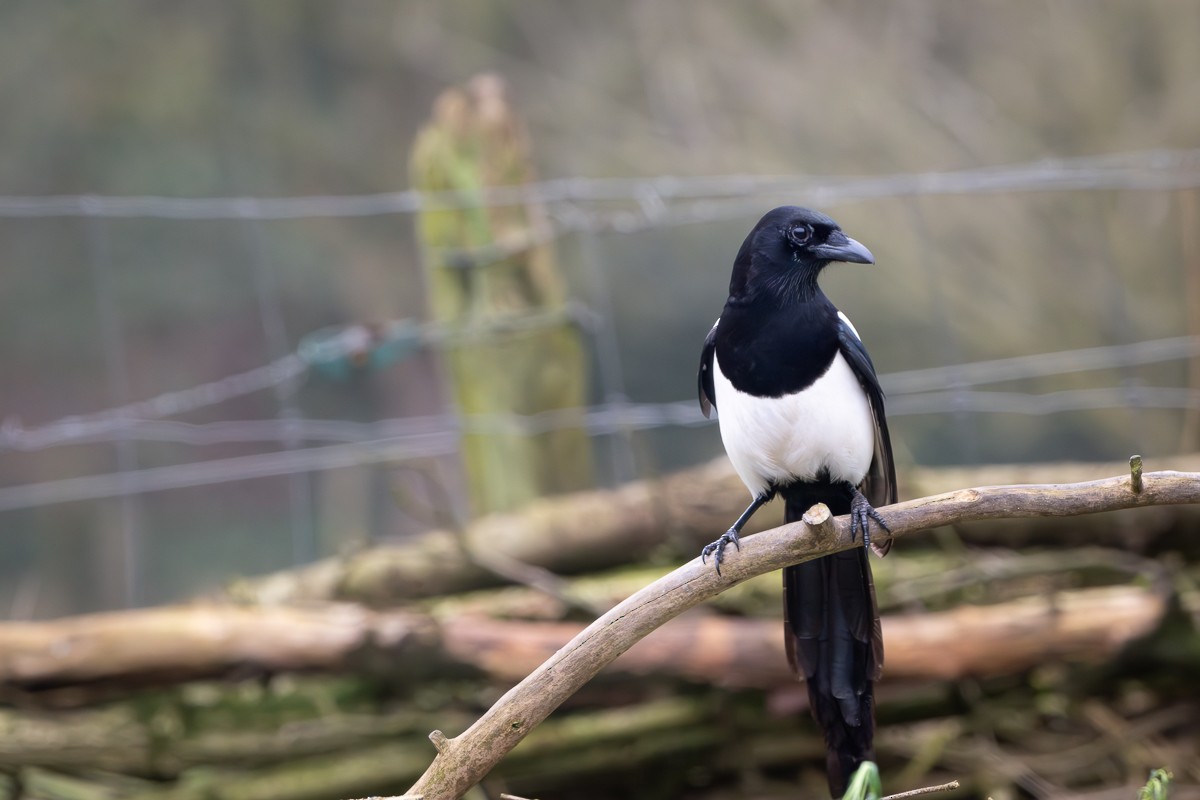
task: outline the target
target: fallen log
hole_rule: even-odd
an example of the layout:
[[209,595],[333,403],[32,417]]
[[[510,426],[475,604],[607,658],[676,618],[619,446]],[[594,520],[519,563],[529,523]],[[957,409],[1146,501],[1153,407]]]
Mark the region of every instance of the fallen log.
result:
[[198,604],[85,615],[42,622],[0,622],[0,685],[30,689],[121,680],[132,684],[161,683],[224,675],[232,671],[267,673],[287,671],[344,671],[382,651],[389,654],[389,662],[409,648],[436,641],[436,627],[429,617],[403,612],[380,613],[352,605],[332,605],[314,609],[280,607],[260,608]]
[[[486,516],[470,523],[464,531],[434,530],[392,546],[374,548],[343,558],[328,559],[303,568],[238,582],[228,587],[227,595],[240,602],[279,603],[344,600],[380,605],[413,598],[437,596],[504,582],[494,572],[481,566],[471,553],[493,552],[509,560],[565,574],[596,570],[646,559],[665,542],[683,536],[690,544],[696,542],[695,532],[728,527],[728,509],[744,503],[746,490],[723,459],[660,479],[637,481],[613,490],[594,490],[537,500],[518,512]],[[756,531],[782,521],[781,510],[771,509],[751,523]]]
[[[462,532],[434,530],[397,544],[369,549],[350,556],[323,560],[307,567],[236,582],[228,587],[225,594],[236,601],[266,604],[340,601],[385,605],[415,598],[431,597],[508,582],[471,553],[485,554],[562,574],[598,570],[648,559],[669,543],[677,558],[690,558],[736,518],[746,504],[745,488],[723,458],[661,478],[634,482],[613,490],[595,490],[539,500],[518,512],[488,516],[471,522]],[[1039,542],[1065,546],[1106,544],[1139,551],[1151,547],[1171,532],[1200,525],[1200,507],[1178,505],[1122,509],[1088,521],[1086,527],[1063,517],[987,518],[954,523],[956,531],[967,541],[1017,547]],[[1060,463],[939,469],[911,467],[901,472],[901,496],[916,497],[943,493],[962,486],[996,486],[1020,483],[1051,484],[1092,480],[1115,471],[1112,464]],[[782,523],[782,504],[764,506],[745,529],[750,534]],[[1200,470],[1200,455],[1172,458],[1182,468]]]
[[[945,612],[884,616],[883,624],[886,657],[885,680],[953,680],[1015,674],[1042,664],[1060,660],[1099,663],[1112,659],[1125,645],[1154,631],[1166,609],[1167,598],[1159,592],[1131,587],[1112,587],[1036,596],[990,606],[965,606]],[[780,621],[696,614],[678,617],[647,636],[615,660],[603,674],[676,677],[727,688],[770,689],[795,683],[794,674],[788,669]],[[443,632],[445,650],[455,662],[468,660],[498,681],[519,680],[559,650],[585,627],[571,623],[536,623],[465,619],[447,625]]]
[[[0,685],[32,690],[96,683],[136,686],[227,675],[303,672],[427,675],[452,665],[467,668],[506,685],[525,676],[583,630],[583,623],[510,621],[472,615],[436,620],[411,611],[373,611],[351,606],[246,609],[237,607],[192,605],[82,616],[41,623],[0,623]],[[1109,587],[1030,597],[997,605],[963,607],[941,612],[884,616],[888,677],[902,679],[951,679],[1011,674],[1052,659],[1094,661],[1108,659],[1127,642],[1152,631],[1165,611],[1166,598],[1160,592],[1132,587]],[[695,614],[671,620],[616,660],[607,672],[612,675],[651,675],[735,688],[770,688],[795,682],[786,662],[779,620]]]
[[[592,711],[548,724],[525,741],[497,777],[566,782],[598,770],[617,771],[635,760],[660,758],[673,754],[715,749],[725,735],[719,723],[718,706],[702,699],[668,698],[633,707]],[[301,759],[266,767],[249,774],[240,770],[207,770],[195,776],[187,775],[170,787],[125,795],[137,800],[273,800],[282,796],[294,800],[315,800],[364,795],[413,780],[425,766],[428,740],[421,736],[403,740],[372,743],[349,752]]]
[[[276,725],[256,718],[257,731],[211,726],[230,718],[219,697],[197,698],[199,705],[216,704],[210,719],[165,725],[159,714],[192,715],[198,708],[194,703],[148,711],[145,697],[111,710],[53,715],[50,732],[25,713],[3,732],[16,741],[0,741],[1,769],[32,796],[55,798],[135,798],[139,800],[275,800],[279,798],[325,800],[394,791],[419,777],[431,748],[421,721],[436,713],[446,723],[445,711],[372,715],[313,709],[312,717]],[[628,796],[652,774],[665,796],[702,796],[698,791],[737,776],[764,781],[764,770],[807,768],[800,789],[807,797],[823,793],[824,744],[800,707],[774,708],[752,696],[732,696],[723,692],[690,692],[663,698],[652,688],[617,708],[601,700],[546,723],[524,740],[488,779],[489,796],[506,791],[525,797],[577,796],[585,783],[588,797]],[[1064,786],[1088,781],[1087,763],[1061,755],[1084,744],[1130,762],[1130,769],[1144,774],[1136,748],[1124,740],[1157,742],[1155,763],[1182,763],[1196,748],[1191,709],[1168,703],[1135,719],[1110,719],[1095,734],[1078,730],[1078,722],[1030,735],[1013,721],[1036,717],[1034,698],[1047,698],[1044,677],[1039,693],[1026,691],[1023,682],[973,696],[964,715],[962,695],[950,684],[888,686],[879,694],[881,722],[878,752],[891,791],[929,784],[931,768],[950,769],[978,794],[996,787],[972,773],[990,760],[985,746],[995,747],[997,729],[1020,737],[1020,750],[1007,756]],[[253,681],[227,686],[208,683],[198,693],[255,694]],[[796,796],[797,786],[793,777],[772,792],[755,791],[755,797]],[[1060,679],[1063,691],[1077,685],[1064,670]],[[45,736],[41,750],[36,749],[39,732]]]
[[[341,709],[336,702],[299,703],[285,691],[265,693],[253,707],[241,700],[247,693],[247,681],[203,685],[204,699],[196,703],[182,694],[136,695],[136,699],[95,708],[47,711],[26,709],[0,709],[0,772],[34,767],[70,771],[97,771],[136,777],[173,778],[193,767],[214,765],[242,769],[355,750],[376,742],[406,737],[422,742],[433,714],[402,707],[391,711],[366,708]],[[231,724],[231,720],[251,718],[254,724]],[[444,724],[445,709],[437,714],[439,724]]]
[[[1067,549],[1016,550],[1007,548],[913,547],[906,545],[900,557],[874,560],[874,583],[881,610],[940,610],[964,603],[987,605],[1040,592],[1126,583],[1137,577],[1152,581],[1164,571],[1156,560],[1119,550],[1089,546]],[[461,616],[489,617],[498,619],[547,620],[580,619],[576,607],[557,596],[526,586],[503,586],[420,601],[413,606],[440,620]],[[562,583],[571,598],[592,607],[607,610],[663,574],[663,566],[629,566],[564,579]],[[782,611],[779,575],[765,574],[728,589],[705,605],[736,615],[779,617]]]

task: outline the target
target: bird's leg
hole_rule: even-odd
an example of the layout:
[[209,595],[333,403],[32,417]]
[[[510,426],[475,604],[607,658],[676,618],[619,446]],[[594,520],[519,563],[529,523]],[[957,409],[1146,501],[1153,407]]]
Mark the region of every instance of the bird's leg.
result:
[[754,497],[752,502],[729,529],[716,540],[703,548],[701,554],[702,562],[706,563],[707,557],[713,554],[716,570],[719,576],[725,548],[731,543],[740,551],[739,533],[744,526],[758,509],[773,498],[775,490],[769,490]]
[[890,533],[890,529],[884,520],[858,488],[847,483],[846,487],[850,496],[851,540],[854,541],[857,533],[861,530],[864,548],[870,548],[870,521],[874,520],[883,530]]

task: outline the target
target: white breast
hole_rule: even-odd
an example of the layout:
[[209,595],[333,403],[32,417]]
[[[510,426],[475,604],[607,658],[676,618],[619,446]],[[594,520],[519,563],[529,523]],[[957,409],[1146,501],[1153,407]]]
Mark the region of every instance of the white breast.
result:
[[760,398],[737,391],[723,374],[714,354],[713,374],[720,431],[726,451],[735,469],[752,494],[758,496],[772,484],[814,479],[824,469],[832,479],[858,485],[865,476],[872,460],[874,445],[874,420],[868,401],[851,368],[839,351],[828,370],[813,384],[799,393],[778,398]]

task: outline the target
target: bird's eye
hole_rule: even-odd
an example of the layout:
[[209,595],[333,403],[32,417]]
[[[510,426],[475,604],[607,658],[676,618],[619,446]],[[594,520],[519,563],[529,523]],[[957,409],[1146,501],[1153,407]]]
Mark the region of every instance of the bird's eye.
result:
[[801,224],[790,229],[789,233],[789,237],[793,244],[798,246],[802,246],[808,243],[812,236],[812,228],[806,224]]

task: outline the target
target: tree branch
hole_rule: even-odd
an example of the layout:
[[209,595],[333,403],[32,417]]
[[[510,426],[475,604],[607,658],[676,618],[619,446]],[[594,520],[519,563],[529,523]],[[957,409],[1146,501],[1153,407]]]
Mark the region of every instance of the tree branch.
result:
[[[502,697],[462,734],[449,740],[434,732],[441,745],[434,761],[408,793],[421,795],[427,800],[456,800],[483,777],[538,724],[593,676],[647,634],[684,611],[749,578],[796,563],[856,546],[850,539],[848,517],[832,518],[825,506],[817,506],[805,515],[805,522],[789,524],[743,539],[742,548],[724,563],[722,576],[696,558],[650,585],[607,612]],[[1132,474],[1082,483],[987,487],[961,490],[914,500],[879,509],[896,537],[944,525],[984,519],[1082,515],[1135,507],[1200,503],[1200,473],[1156,472],[1142,475],[1141,492],[1134,491]]]
[[905,800],[912,797],[954,790],[960,788],[960,783],[957,779],[947,783],[915,789],[891,795],[885,796],[882,800]]

